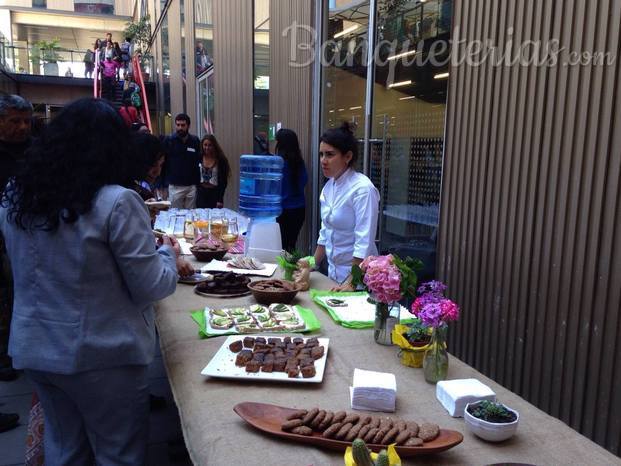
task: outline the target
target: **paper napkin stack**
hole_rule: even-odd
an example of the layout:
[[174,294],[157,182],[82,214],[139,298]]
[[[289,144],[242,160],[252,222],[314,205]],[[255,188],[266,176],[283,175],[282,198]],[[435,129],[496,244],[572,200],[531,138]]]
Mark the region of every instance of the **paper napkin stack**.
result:
[[351,405],[352,409],[373,411],[394,412],[396,408],[396,379],[394,374],[362,370],[357,368],[354,370],[353,385],[350,390]]
[[457,380],[441,381],[436,384],[436,397],[452,417],[463,417],[466,405],[480,400],[486,400],[495,401],[496,397],[495,393],[487,386],[476,379],[455,379]]

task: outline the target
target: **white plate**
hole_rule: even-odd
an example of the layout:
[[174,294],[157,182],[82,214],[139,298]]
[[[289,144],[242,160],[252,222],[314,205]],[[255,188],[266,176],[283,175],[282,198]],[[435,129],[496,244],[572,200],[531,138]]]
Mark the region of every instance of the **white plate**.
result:
[[[219,378],[226,378],[256,380],[299,383],[322,383],[328,352],[329,338],[318,338],[319,344],[324,347],[324,353],[323,357],[315,361],[316,375],[311,378],[303,378],[301,374],[294,378],[289,378],[285,372],[281,372],[263,373],[265,372],[247,373],[245,367],[239,367],[235,365],[235,361],[237,354],[232,352],[229,348],[230,344],[235,341],[244,339],[247,335],[232,335],[227,338],[208,364],[201,372],[201,375]],[[262,336],[265,338],[283,337],[272,334],[270,335],[252,335],[252,337]],[[309,338],[302,338],[306,342]]]

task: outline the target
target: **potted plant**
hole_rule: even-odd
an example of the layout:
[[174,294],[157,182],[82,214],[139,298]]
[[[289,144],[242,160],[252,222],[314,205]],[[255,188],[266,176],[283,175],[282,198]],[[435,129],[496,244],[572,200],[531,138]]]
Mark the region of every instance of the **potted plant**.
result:
[[402,364],[409,367],[420,368],[423,366],[423,360],[425,352],[429,349],[429,344],[431,340],[432,329],[424,324],[421,320],[416,318],[411,324],[402,324],[396,325],[392,333],[392,339],[393,343],[401,348],[398,355]]
[[431,383],[446,379],[448,368],[448,354],[446,350],[446,336],[449,322],[459,319],[459,307],[451,300],[443,296],[447,286],[441,282],[433,280],[422,285],[417,290],[420,295],[412,304],[411,311],[425,325],[432,329],[431,341],[424,357],[423,364],[425,379]]
[[487,441],[498,442],[505,440],[514,435],[517,430],[519,419],[519,413],[512,409],[501,403],[486,400],[482,400],[477,402],[468,404],[464,412],[464,417],[466,425],[471,432]]
[[395,325],[399,324],[401,307],[399,303],[400,299],[414,297],[416,292],[417,278],[416,271],[422,269],[422,264],[420,260],[408,257],[404,260],[393,254],[379,256],[370,256],[364,259],[361,264],[352,266],[352,286],[361,287],[369,292],[376,307],[374,327],[374,339],[378,344],[393,345],[392,332]]
[[293,273],[297,270],[298,266],[298,260],[304,257],[300,251],[296,250],[290,252],[283,250],[281,255],[277,257],[277,261],[279,265],[284,271],[284,280],[293,280]]
[[150,15],[146,15],[134,22],[128,22],[123,32],[123,36],[129,39],[133,44],[133,48],[134,54],[138,56],[140,61],[143,77],[145,81],[149,81],[149,71],[147,71],[147,66],[149,66],[152,55],[147,52],[150,44],[151,36]]
[[45,64],[43,65],[44,75],[51,76],[58,76],[59,73],[58,68],[58,62],[63,60],[59,53],[61,50],[59,37],[49,41],[44,40],[40,40],[35,43],[32,54]]

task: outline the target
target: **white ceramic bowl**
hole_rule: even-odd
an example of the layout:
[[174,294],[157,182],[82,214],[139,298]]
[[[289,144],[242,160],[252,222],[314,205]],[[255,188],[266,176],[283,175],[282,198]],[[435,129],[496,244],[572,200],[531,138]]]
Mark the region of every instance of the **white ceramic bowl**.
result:
[[498,424],[485,421],[475,417],[468,412],[468,407],[471,405],[475,405],[481,401],[473,403],[469,403],[464,411],[464,418],[466,426],[472,433],[485,440],[492,442],[498,442],[506,440],[514,435],[517,430],[519,419],[519,413],[503,404],[507,409],[516,415],[516,420],[510,423]]

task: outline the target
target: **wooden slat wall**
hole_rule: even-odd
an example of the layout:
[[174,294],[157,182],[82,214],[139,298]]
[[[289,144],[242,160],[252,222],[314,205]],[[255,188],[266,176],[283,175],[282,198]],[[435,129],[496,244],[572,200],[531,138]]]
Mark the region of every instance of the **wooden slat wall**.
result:
[[610,0],[516,0],[512,2],[489,0],[454,1],[454,30],[469,41],[490,39],[503,50],[511,39],[515,48],[526,40],[547,42],[556,38],[567,50],[608,52],[616,60],[611,66],[519,66],[494,66],[489,62],[477,67],[464,62],[451,66],[438,257],[439,276],[449,284],[450,296],[462,305],[462,316],[450,333],[449,351],[616,454],[621,454],[621,305],[621,107],[620,32],[621,2]]
[[[294,0],[288,1],[270,0],[270,74],[269,119],[271,125],[281,121],[283,127],[294,130],[298,136],[302,153],[309,176],[309,183],[307,187],[307,199],[311,199],[310,180],[312,158],[311,151],[313,68],[312,64],[302,67],[290,66],[292,37],[295,31],[291,31],[283,37],[283,32],[295,22],[300,25],[313,26],[314,1],[304,0]],[[305,250],[310,246],[310,221],[311,209],[308,207],[306,214],[307,219],[298,239],[298,248]],[[313,54],[313,50],[297,51],[297,64],[310,63]],[[301,31],[297,33],[299,42],[310,42],[310,35]]]
[[252,0],[213,0],[214,42],[215,88],[215,134],[230,163],[232,172],[225,195],[225,207],[236,209],[238,204],[239,184],[239,155],[252,153],[253,145],[253,96],[252,92],[253,82],[253,27]]

